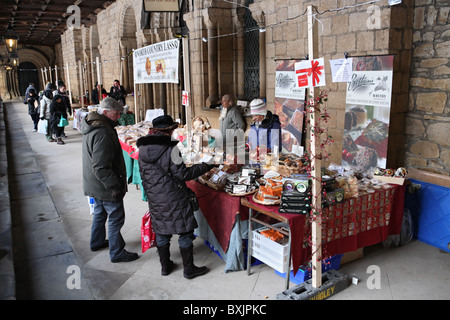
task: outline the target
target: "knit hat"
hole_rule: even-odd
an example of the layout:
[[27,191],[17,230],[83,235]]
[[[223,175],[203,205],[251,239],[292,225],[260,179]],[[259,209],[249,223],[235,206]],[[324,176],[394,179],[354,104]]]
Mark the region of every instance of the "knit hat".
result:
[[100,108],[107,110],[113,110],[123,112],[123,107],[120,105],[118,101],[111,97],[107,97],[103,99],[100,104]]
[[264,115],[264,117],[267,113],[266,106],[264,101],[260,99],[255,99],[251,101],[250,105],[250,109],[251,115]]

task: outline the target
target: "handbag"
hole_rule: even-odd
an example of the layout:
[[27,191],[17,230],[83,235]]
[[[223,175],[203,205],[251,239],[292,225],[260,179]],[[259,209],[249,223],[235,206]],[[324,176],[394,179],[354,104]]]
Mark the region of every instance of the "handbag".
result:
[[60,123],[59,121],[58,127],[64,127],[68,125],[69,124],[67,120],[62,116],[61,115]]
[[200,209],[197,197],[194,191],[193,191],[189,188],[184,186],[180,181],[170,174],[170,176],[156,161],[152,163],[159,167],[162,172],[166,175],[169,175],[176,184],[179,189],[186,195],[191,205],[192,211],[196,211]]
[[143,253],[148,249],[156,246],[156,234],[154,233],[151,221],[150,211],[147,210],[147,211],[142,219],[141,232],[141,239],[142,253]]

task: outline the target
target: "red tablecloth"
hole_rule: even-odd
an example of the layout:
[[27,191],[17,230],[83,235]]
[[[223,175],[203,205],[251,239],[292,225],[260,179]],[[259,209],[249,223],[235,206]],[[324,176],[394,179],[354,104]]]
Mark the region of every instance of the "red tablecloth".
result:
[[193,190],[196,194],[203,214],[213,232],[224,251],[227,252],[229,245],[230,236],[239,214],[241,220],[248,220],[248,208],[241,205],[240,197],[233,197],[224,192],[217,191],[196,181],[188,181],[187,186]]
[[126,143],[123,142],[119,139],[120,144],[123,150],[129,154],[132,159],[138,160],[139,151],[134,148]]
[[[366,194],[358,198],[347,199],[343,203],[324,208],[323,216],[322,241],[322,258],[333,255],[352,251],[384,241],[389,234],[400,234],[403,214],[405,191],[405,186],[392,185],[391,189],[381,190],[371,194]],[[241,221],[248,219],[248,207],[241,205],[240,197],[233,197],[223,192],[216,191],[195,181],[191,181],[187,184],[197,195],[201,209],[208,223],[225,252],[227,251],[231,232],[239,213]],[[266,206],[255,203],[250,195],[246,199],[253,205],[264,210],[270,211],[287,219],[291,230],[291,254],[293,266],[295,271],[302,265],[311,260],[311,249],[309,241],[310,231],[310,225],[305,215],[296,214],[278,213],[278,206]]]

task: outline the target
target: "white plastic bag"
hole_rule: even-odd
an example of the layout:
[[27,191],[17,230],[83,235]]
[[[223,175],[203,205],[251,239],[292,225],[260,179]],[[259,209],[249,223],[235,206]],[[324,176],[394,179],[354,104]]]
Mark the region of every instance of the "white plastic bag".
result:
[[38,133],[45,134],[45,135],[47,134],[48,120],[44,119],[45,120],[39,120],[38,125]]

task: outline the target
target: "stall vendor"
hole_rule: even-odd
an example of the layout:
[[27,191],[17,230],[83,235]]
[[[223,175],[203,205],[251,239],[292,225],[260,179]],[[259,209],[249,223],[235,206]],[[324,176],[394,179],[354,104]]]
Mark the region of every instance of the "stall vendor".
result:
[[230,141],[234,140],[235,130],[242,129],[242,132],[245,132],[246,124],[244,120],[238,107],[234,105],[234,97],[230,94],[225,94],[222,98],[221,102],[222,108],[219,119],[220,121],[220,130],[222,134],[223,142],[224,146],[226,146],[227,136]]
[[254,150],[258,147],[266,146],[268,150],[273,151],[276,145],[278,148],[278,152],[280,152],[282,143],[281,126],[279,117],[266,109],[266,106],[264,101],[260,99],[253,99],[250,104],[250,110],[252,117],[252,123],[250,129],[248,140],[248,143],[250,151]]

